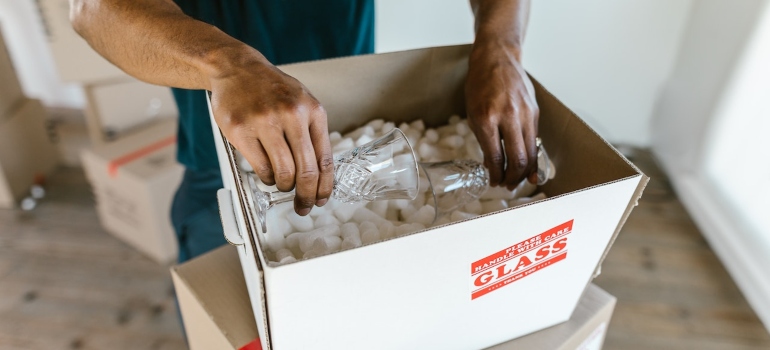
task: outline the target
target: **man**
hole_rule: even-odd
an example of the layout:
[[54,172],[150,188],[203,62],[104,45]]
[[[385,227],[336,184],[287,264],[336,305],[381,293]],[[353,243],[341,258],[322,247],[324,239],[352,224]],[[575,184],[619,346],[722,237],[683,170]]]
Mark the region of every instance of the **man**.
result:
[[[204,253],[224,243],[216,205],[215,192],[222,186],[203,90],[210,90],[217,124],[228,139],[246,158],[262,181],[284,191],[296,188],[295,211],[300,215],[307,215],[313,206],[323,206],[331,195],[333,181],[333,165],[325,110],[302,83],[280,71],[273,65],[374,52],[374,0],[70,0],[73,26],[97,52],[132,76],[149,83],[173,87],[180,113],[178,160],[188,168],[174,200],[172,218],[180,243],[180,262]],[[493,185],[503,185],[513,189],[521,180],[533,177],[536,166],[536,145],[538,114],[533,87],[521,65],[521,49],[529,13],[529,0],[470,0],[476,22],[476,37],[470,59],[466,88],[467,111],[470,125],[480,142]]]

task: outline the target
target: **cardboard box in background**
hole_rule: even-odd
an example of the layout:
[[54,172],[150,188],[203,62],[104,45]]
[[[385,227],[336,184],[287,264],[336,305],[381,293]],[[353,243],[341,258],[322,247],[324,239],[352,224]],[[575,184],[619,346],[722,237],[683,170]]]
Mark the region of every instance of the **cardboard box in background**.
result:
[[125,73],[95,52],[84,39],[79,36],[74,30],[69,19],[69,0],[37,0],[48,37],[48,45],[52,52],[60,79],[66,82],[80,82],[87,83],[105,81],[113,79],[128,77]]
[[165,120],[145,129],[106,146],[83,150],[81,157],[83,166],[95,194],[98,215],[103,226],[108,232],[132,246],[156,261],[163,264],[170,263],[176,259],[178,250],[176,238],[170,220],[170,210],[173,197],[183,174],[183,168],[176,160],[176,120]]
[[[253,201],[249,185],[241,180],[247,175],[238,170],[233,148],[223,140],[212,119],[224,184],[228,190],[220,199],[220,213],[235,212],[223,218],[226,235],[229,241],[237,244],[263,349],[396,349],[407,348],[442,349],[476,349],[496,345],[568,320],[649,179],[537,82],[533,81],[540,109],[540,136],[556,167],[556,177],[541,188],[548,199],[341,252],[279,266],[267,261],[262,246],[264,239],[251,208]],[[421,119],[429,126],[443,125],[452,114],[465,115],[464,84],[470,47],[466,45],[327,60],[282,66],[282,70],[305,84],[328,110],[329,130],[344,132],[378,117],[397,123]]]
[[46,128],[46,111],[38,99],[23,99],[15,110],[10,112],[8,118],[0,118],[0,208],[11,208],[16,207],[20,200],[29,194],[30,186],[39,180],[43,180],[56,166],[58,161],[57,151],[50,140]]
[[19,81],[3,38],[2,30],[2,23],[0,23],[0,120],[10,117],[10,113],[23,101],[24,95]]
[[[251,310],[246,284],[239,266],[238,254],[235,247],[225,246],[181,265],[175,266],[171,270],[179,307],[181,312],[190,349],[195,350],[217,349],[222,350],[255,350],[260,348],[254,315]],[[616,302],[615,298],[597,286],[590,284],[580,299],[576,308],[569,321],[487,349],[490,350],[540,349],[549,350],[601,350],[604,339]],[[448,336],[463,337],[463,333]],[[304,336],[298,332],[295,336]]]
[[162,120],[178,118],[178,110],[170,88],[149,84],[131,78],[105,83],[84,85],[87,100],[86,117],[89,134],[95,147],[99,147],[105,144],[126,136],[134,132],[139,132],[149,124],[158,122]]

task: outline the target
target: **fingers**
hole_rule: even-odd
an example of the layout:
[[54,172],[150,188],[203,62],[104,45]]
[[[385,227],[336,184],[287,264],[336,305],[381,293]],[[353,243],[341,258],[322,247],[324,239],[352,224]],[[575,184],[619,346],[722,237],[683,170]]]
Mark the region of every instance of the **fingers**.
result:
[[280,191],[287,192],[293,190],[295,183],[295,164],[293,156],[284,136],[284,132],[276,127],[264,132],[260,132],[260,142],[264,147],[273,171],[275,184]]
[[241,150],[242,154],[251,165],[257,175],[264,184],[269,185],[275,185],[275,179],[272,167],[269,158],[260,141],[255,139],[253,142],[247,142]]
[[503,178],[504,171],[505,157],[502,151],[498,125],[485,120],[481,125],[472,124],[476,135],[484,155],[484,165],[489,170],[491,186],[496,186],[500,184]]
[[501,125],[502,136],[504,140],[504,144],[506,159],[505,177],[503,183],[509,190],[515,188],[525,175],[525,171],[529,166],[529,160],[520,125],[517,121],[512,121]]
[[310,137],[315,151],[315,155],[319,172],[318,184],[316,196],[316,205],[323,206],[331,196],[334,183],[334,169],[333,156],[330,145],[327,121],[325,111],[322,111],[323,116],[318,116],[310,125]]
[[315,204],[318,186],[319,174],[318,163],[316,159],[316,154],[308,129],[307,124],[297,123],[286,127],[286,138],[292,151],[296,170],[295,185],[295,197],[294,201],[295,211],[300,215],[307,215]]

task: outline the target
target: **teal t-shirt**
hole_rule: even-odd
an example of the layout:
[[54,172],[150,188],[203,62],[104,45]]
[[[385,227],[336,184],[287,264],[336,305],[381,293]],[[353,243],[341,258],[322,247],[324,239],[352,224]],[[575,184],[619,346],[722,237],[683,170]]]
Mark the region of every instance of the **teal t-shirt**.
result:
[[[370,53],[374,51],[374,0],[174,0],[187,15],[215,26],[237,39],[257,49],[271,62],[277,65],[305,61]],[[199,171],[219,169],[204,91],[173,88],[173,92],[180,114],[178,136],[178,160],[190,170]]]

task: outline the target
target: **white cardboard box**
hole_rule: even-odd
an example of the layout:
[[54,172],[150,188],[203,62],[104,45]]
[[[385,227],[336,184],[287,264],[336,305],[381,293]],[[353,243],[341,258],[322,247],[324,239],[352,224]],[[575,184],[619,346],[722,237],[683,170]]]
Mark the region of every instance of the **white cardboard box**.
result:
[[69,17],[69,0],[39,0],[35,2],[39,5],[48,38],[48,45],[51,50],[61,79],[67,82],[78,82],[89,83],[127,77],[127,74],[101,56],[89,46],[87,42],[73,30]]
[[96,148],[100,146],[135,132],[139,132],[150,123],[155,123],[161,120],[178,118],[178,110],[170,88],[146,83],[131,78],[112,82],[86,85],[84,88],[87,98],[86,119],[90,137]]
[[10,112],[8,118],[0,118],[0,208],[14,208],[22,198],[29,194],[31,185],[42,180],[56,167],[58,160],[58,153],[49,138],[46,129],[46,111],[38,99],[23,99],[15,110]]
[[81,158],[87,176],[92,186],[96,199],[98,215],[103,226],[108,232],[132,246],[157,262],[165,264],[173,261],[177,258],[178,248],[176,238],[170,220],[170,210],[173,197],[183,175],[183,168],[176,160],[176,121],[168,120],[154,125],[109,145],[82,151]]
[[[239,267],[239,260],[236,248],[227,245],[181,265],[174,266],[171,270],[178,301],[189,345],[192,350],[257,350],[261,348],[244,278]],[[553,350],[600,350],[612,315],[616,301],[614,297],[595,285],[589,284],[570,319],[566,322],[490,348],[488,350],[534,349]],[[461,333],[454,337],[463,337]],[[300,332],[295,336],[303,336]]]
[[[280,266],[268,265],[262,250],[262,234],[254,221],[250,190],[236,164],[234,150],[215,132],[226,194],[219,199],[226,236],[238,249],[262,344],[264,349],[481,349],[498,344],[567,321],[649,179],[538,83],[534,82],[540,110],[540,135],[558,171],[556,178],[541,188],[548,199],[350,250]],[[323,104],[329,116],[329,129],[344,132],[375,118],[385,118],[397,123],[422,118],[427,125],[442,125],[451,114],[465,115],[463,92],[469,46],[453,46],[288,65],[280,68],[304,83]]]
[[[3,38],[2,31],[0,31],[0,120],[9,117],[11,111],[23,102],[24,96],[22,89]],[[0,30],[2,27],[0,22]]]

